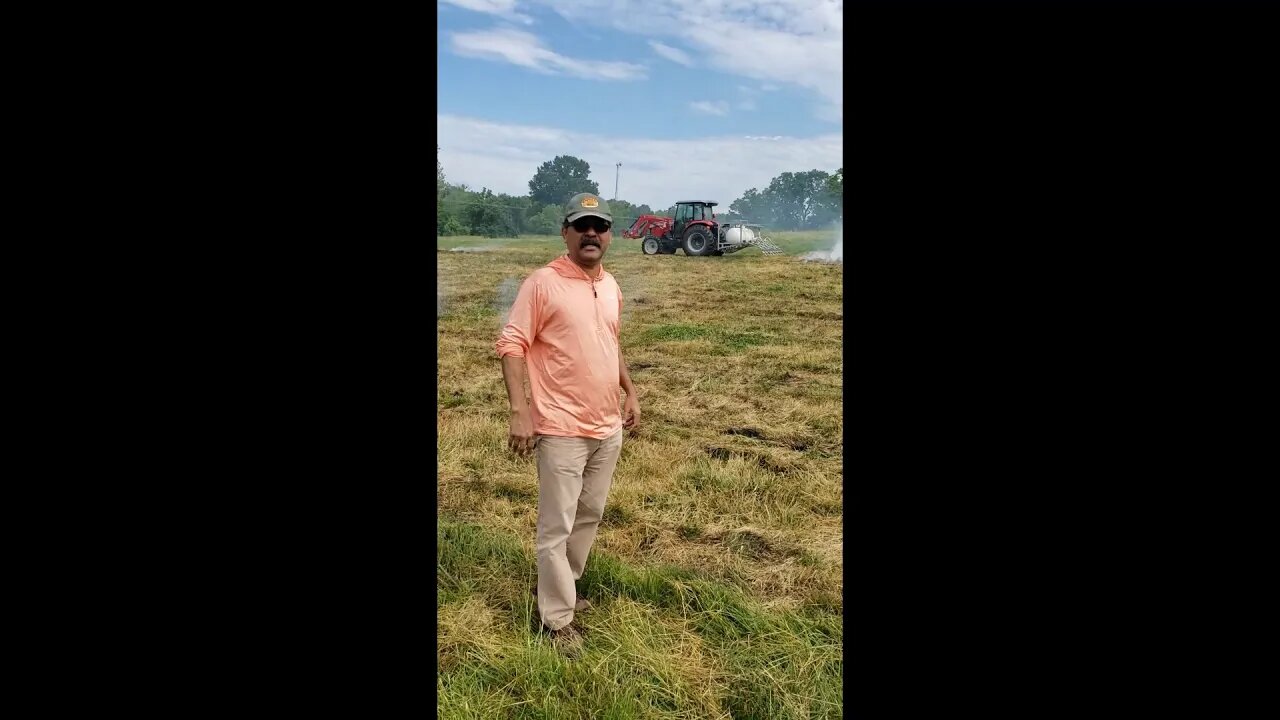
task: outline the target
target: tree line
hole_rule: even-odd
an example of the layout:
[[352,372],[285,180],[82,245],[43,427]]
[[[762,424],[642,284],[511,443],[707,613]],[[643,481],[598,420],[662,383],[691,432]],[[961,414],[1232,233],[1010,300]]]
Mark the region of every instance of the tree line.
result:
[[843,204],[843,167],[831,174],[816,169],[805,172],[785,172],[773,178],[765,190],[749,189],[729,206],[731,218],[740,217],[749,222],[761,224],[770,229],[785,230],[801,230],[823,228],[842,218]]
[[[529,194],[517,196],[448,183],[443,166],[437,157],[437,236],[470,235],[493,237],[514,237],[525,234],[559,234],[563,204],[576,193],[584,192],[599,193],[598,183],[589,180],[590,168],[586,161],[565,154],[543,163],[529,181]],[[801,173],[787,172],[775,177],[763,191],[752,188],[716,215],[723,220],[758,223],[775,230],[793,230],[825,227],[842,216],[842,168],[832,175],[817,169]],[[620,199],[608,200],[617,228],[629,227],[636,217],[646,214],[674,215],[675,205],[655,212],[648,204],[636,204]]]

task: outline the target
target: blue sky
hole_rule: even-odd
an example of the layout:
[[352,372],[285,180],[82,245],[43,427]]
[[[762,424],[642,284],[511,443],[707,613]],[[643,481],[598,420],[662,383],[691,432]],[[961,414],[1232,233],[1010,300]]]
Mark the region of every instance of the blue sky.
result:
[[613,197],[616,162],[622,162],[617,196],[663,209],[678,199],[701,198],[729,204],[750,187],[762,188],[780,172],[842,168],[842,0],[704,0],[700,2],[604,0],[438,0],[438,107],[440,158],[448,181],[522,196],[538,165],[564,153],[587,159],[603,196]]

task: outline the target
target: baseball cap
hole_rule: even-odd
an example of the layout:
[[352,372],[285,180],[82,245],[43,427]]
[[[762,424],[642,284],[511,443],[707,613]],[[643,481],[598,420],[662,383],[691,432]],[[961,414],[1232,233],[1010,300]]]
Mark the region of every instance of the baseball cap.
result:
[[579,193],[571,198],[564,206],[565,222],[572,222],[579,218],[587,216],[601,217],[612,224],[612,217],[607,202],[592,193]]

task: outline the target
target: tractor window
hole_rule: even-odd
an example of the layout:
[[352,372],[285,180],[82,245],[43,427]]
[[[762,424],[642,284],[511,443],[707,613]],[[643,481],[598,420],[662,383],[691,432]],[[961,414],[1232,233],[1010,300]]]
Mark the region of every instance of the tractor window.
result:
[[682,205],[677,208],[675,218],[676,222],[683,223],[691,219],[691,214],[692,206],[686,205]]

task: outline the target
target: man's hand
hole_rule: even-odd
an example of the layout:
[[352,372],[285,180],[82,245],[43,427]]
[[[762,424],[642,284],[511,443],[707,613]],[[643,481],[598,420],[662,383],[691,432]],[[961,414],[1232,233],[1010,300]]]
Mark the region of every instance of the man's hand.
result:
[[640,424],[641,412],[638,398],[633,395],[628,394],[624,402],[623,412],[624,420],[623,427],[629,429],[637,428]]
[[508,443],[509,450],[521,456],[528,456],[534,447],[533,426],[529,409],[511,410],[510,429]]

